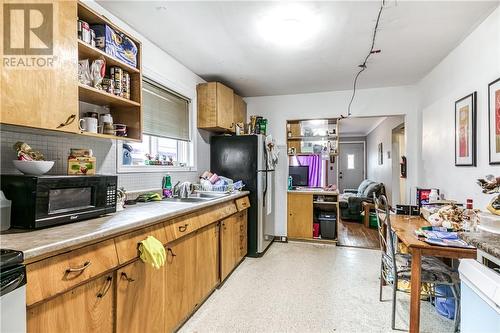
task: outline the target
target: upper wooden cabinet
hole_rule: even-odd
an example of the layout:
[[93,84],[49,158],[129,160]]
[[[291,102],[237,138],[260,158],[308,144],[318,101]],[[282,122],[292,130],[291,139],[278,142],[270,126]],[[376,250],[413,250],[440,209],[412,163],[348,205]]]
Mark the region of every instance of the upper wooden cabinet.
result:
[[[0,51],[4,57],[0,65],[1,78],[0,101],[0,123],[75,133],[98,137],[133,140],[137,141],[142,138],[142,100],[141,43],[106,18],[79,1],[65,1],[47,0],[40,3],[35,1],[21,0],[6,4],[0,8],[0,14],[14,19],[1,25],[0,29],[6,27],[10,28],[9,38],[5,40]],[[137,66],[132,66],[101,50],[78,39],[77,24],[79,19],[91,24],[104,24],[128,36],[137,47]],[[106,63],[105,79],[110,77],[110,66],[119,67],[130,76],[130,98],[121,97],[79,82],[79,60],[89,60],[89,67],[95,59],[104,59]],[[127,128],[127,137],[79,131],[79,120],[89,108],[82,109],[82,101],[99,107],[108,107],[115,123],[125,124]],[[27,42],[23,39],[28,35],[26,21],[19,19],[15,19],[16,15],[9,15],[14,10],[21,11],[37,11],[44,20],[41,27],[31,34],[39,38],[32,38]]]
[[[1,123],[77,133],[78,129],[78,82],[77,77],[78,69],[77,34],[77,1],[44,1],[41,11],[42,15],[53,16],[44,24],[53,25],[52,35],[42,34],[41,42],[48,46],[52,43],[52,50],[47,50],[48,54],[36,54],[26,49],[10,52],[7,48],[9,44],[15,46],[24,40],[24,29],[15,21],[10,22],[12,37],[2,43],[4,58],[0,65],[1,78],[0,101]],[[0,15],[5,18],[8,13],[2,12],[9,9],[9,4],[4,4],[0,9]],[[32,6],[34,1],[29,2]]]
[[234,126],[234,94],[232,89],[218,82],[211,82],[197,85],[198,125],[197,123],[198,128],[221,132],[232,131]]
[[247,115],[247,105],[246,103],[240,95],[234,94],[234,123],[246,123]]

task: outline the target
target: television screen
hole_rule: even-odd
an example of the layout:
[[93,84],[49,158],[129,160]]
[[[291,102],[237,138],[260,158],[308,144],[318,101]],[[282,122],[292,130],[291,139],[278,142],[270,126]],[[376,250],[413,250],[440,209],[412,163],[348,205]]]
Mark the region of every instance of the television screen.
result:
[[307,166],[289,166],[289,174],[292,178],[292,186],[303,186],[305,187],[309,185],[308,182],[308,177],[309,167]]

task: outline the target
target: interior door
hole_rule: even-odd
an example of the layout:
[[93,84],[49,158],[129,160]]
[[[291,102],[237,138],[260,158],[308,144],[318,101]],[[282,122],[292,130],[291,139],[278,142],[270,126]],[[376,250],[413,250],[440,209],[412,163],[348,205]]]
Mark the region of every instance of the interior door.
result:
[[344,142],[346,143],[340,143],[339,148],[340,151],[339,156],[339,161],[338,187],[340,192],[342,192],[346,189],[357,189],[358,187],[365,177],[365,147],[363,142],[356,142],[350,143]]

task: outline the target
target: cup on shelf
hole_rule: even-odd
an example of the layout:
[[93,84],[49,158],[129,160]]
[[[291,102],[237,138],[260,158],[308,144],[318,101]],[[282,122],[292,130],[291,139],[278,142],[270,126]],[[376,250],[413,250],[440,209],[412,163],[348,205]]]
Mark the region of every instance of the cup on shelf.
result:
[[79,120],[79,127],[81,131],[83,131],[93,133],[97,133],[98,126],[98,122],[96,118],[90,117],[85,117]]
[[113,119],[111,115],[112,114],[106,113],[104,114],[100,114],[99,119],[100,124],[103,125],[106,123],[113,124]]

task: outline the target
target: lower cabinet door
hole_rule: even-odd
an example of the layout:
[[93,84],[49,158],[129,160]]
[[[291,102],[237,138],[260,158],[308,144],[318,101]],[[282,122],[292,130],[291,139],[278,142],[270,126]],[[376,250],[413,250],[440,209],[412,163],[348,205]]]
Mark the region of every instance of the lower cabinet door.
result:
[[114,308],[113,306],[115,283],[112,275],[107,275],[94,280],[43,303],[34,306],[28,309],[28,332],[48,332],[83,333],[87,332],[94,333],[100,333],[113,332],[114,318]]
[[196,244],[196,231],[179,239],[171,243],[167,244],[167,254],[166,275],[167,279],[166,288],[166,331],[170,332],[177,328],[179,324],[189,316],[193,310],[196,303],[197,294],[196,287],[198,281],[196,281],[196,255],[197,251]]
[[199,305],[216,287],[220,280],[219,277],[219,267],[218,263],[219,253],[219,227],[217,224],[213,224],[197,231],[196,240],[196,279],[198,282],[196,286],[195,306]]
[[165,332],[165,322],[166,318],[165,311],[166,267],[165,266],[159,269],[155,269],[151,265],[143,263],[142,260],[138,260],[117,271],[116,314],[116,332]]
[[223,280],[230,274],[234,267],[235,263],[235,252],[239,247],[238,243],[238,239],[235,237],[237,228],[237,221],[238,223],[237,215],[233,215],[221,221],[220,231],[221,251],[220,257],[221,263],[221,280]]

